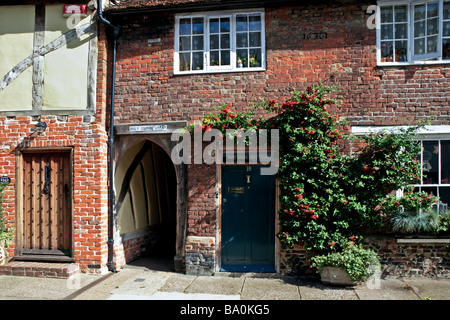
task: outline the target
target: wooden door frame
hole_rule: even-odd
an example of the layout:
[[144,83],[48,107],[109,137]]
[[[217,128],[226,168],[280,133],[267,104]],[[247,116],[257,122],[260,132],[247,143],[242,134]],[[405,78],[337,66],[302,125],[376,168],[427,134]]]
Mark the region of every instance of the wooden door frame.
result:
[[[34,147],[32,148],[17,148],[15,157],[16,166],[15,189],[15,212],[15,226],[16,230],[15,235],[15,254],[14,259],[19,260],[29,260],[66,261],[70,262],[74,261],[74,227],[73,222],[74,204],[73,171],[74,147],[52,147],[48,148],[42,147]],[[36,255],[24,256],[22,254],[23,242],[23,220],[24,216],[23,189],[23,155],[33,153],[39,154],[50,153],[68,153],[69,157],[70,197],[71,201],[70,206],[71,208],[69,217],[71,234],[70,239],[71,243],[70,254],[69,256],[58,256],[52,257],[43,255],[42,258]]]

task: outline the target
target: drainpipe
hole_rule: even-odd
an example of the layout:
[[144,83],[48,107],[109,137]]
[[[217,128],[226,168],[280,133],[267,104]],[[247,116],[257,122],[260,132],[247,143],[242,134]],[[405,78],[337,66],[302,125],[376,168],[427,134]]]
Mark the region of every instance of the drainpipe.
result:
[[111,103],[110,112],[110,121],[108,145],[109,147],[109,213],[108,240],[107,242],[108,246],[108,257],[107,266],[110,271],[115,272],[117,271],[114,266],[113,256],[114,242],[114,202],[115,202],[113,185],[114,177],[114,168],[113,164],[114,154],[114,116],[115,94],[115,85],[116,63],[117,40],[119,35],[120,28],[112,24],[103,17],[103,7],[102,0],[97,0],[97,14],[99,21],[113,30],[113,50],[112,73]]

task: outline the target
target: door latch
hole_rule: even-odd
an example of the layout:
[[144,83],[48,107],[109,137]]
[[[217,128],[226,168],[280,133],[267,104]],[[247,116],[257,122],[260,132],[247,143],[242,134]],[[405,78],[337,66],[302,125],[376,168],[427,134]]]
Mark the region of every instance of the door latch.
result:
[[251,175],[247,175],[246,178],[247,176],[247,184],[250,184],[251,182]]
[[52,166],[48,165],[46,166],[45,167],[45,181],[43,191],[44,194],[49,194],[50,192],[50,187],[51,171],[51,167]]

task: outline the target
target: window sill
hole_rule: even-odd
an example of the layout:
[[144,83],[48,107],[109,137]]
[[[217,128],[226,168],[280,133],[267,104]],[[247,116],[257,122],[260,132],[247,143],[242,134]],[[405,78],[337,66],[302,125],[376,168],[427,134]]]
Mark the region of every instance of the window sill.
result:
[[442,64],[450,64],[450,60],[445,60],[440,61],[428,61],[408,62],[378,62],[377,65],[379,67],[397,67],[416,66],[432,66]]
[[232,73],[238,73],[253,72],[257,72],[266,71],[266,68],[262,67],[258,67],[260,68],[246,68],[240,69],[220,70],[208,70],[192,71],[186,72],[174,71],[174,75],[188,75],[207,74],[211,74]]
[[402,244],[449,244],[450,242],[450,238],[399,238],[398,240],[397,238],[397,243]]

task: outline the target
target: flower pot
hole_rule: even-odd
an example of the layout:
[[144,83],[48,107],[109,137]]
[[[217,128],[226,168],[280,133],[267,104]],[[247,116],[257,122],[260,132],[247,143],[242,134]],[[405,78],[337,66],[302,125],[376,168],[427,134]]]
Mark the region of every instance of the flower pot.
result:
[[322,268],[321,277],[321,282],[328,285],[346,285],[344,286],[355,285],[360,284],[361,282],[353,280],[349,275],[343,268],[331,266],[326,266]]

